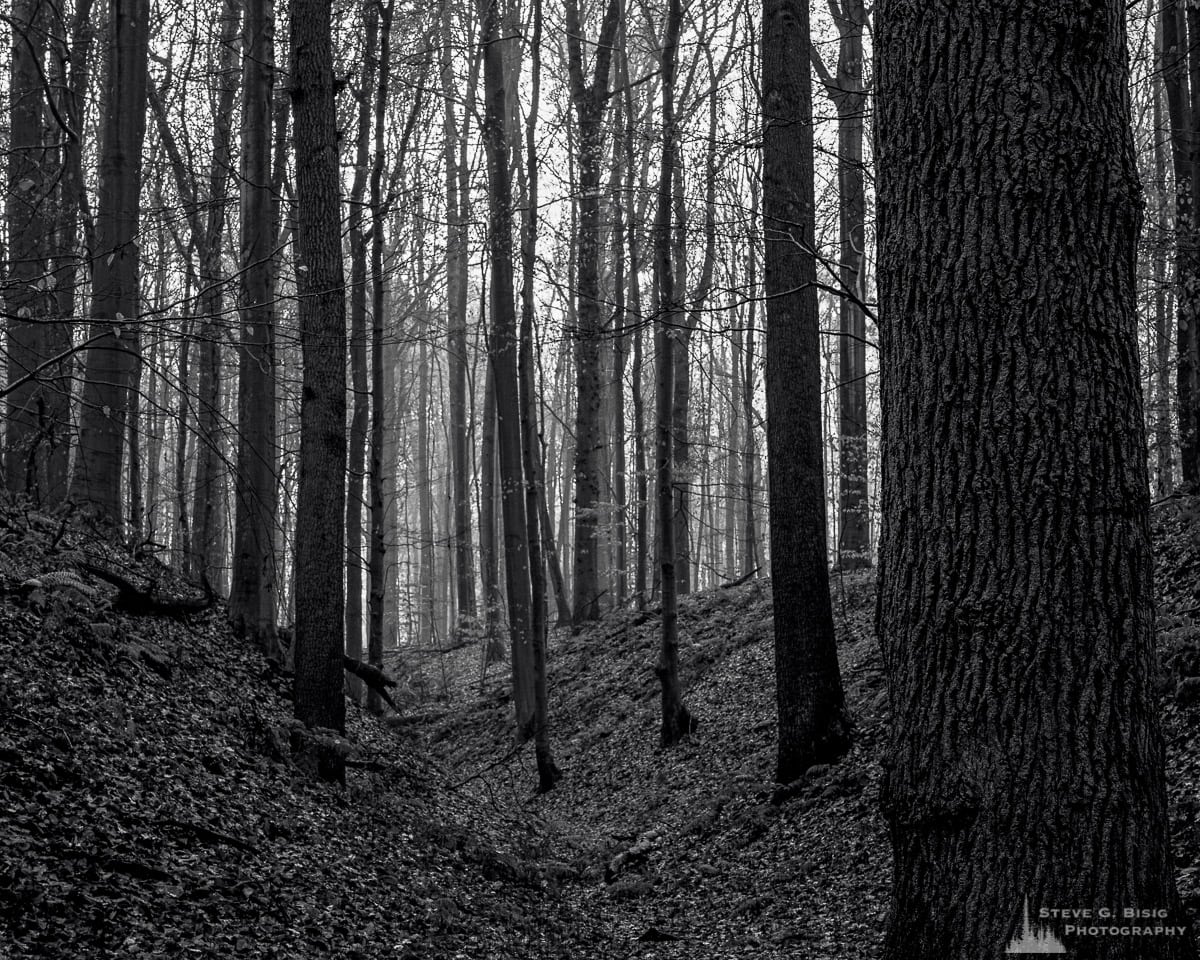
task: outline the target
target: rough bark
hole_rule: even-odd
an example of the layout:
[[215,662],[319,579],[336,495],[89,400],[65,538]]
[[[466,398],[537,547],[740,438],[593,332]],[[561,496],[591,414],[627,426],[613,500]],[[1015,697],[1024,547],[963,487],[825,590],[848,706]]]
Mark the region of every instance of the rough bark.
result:
[[784,784],[798,779],[808,766],[836,761],[849,747],[851,723],[846,712],[838,665],[828,578],[822,426],[819,317],[815,287],[813,149],[810,75],[806,53],[810,46],[808,10],[803,0],[764,0],[762,38],[764,273],[766,304],[766,392],[770,539],[778,718],[777,779]]
[[[309,725],[344,731],[345,705],[343,694],[344,588],[341,564],[328,561],[344,556],[344,518],[346,463],[346,328],[339,192],[338,146],[329,0],[291,0],[291,94],[294,118],[293,139],[296,167],[297,253],[297,292],[303,365],[300,468],[296,518],[295,559],[296,662],[295,715]],[[331,761],[320,773],[339,780],[345,772]]]
[[[884,954],[890,960],[976,960],[1002,957],[1027,901],[1035,917],[1042,907],[1165,909],[1163,925],[1186,924],[1175,891],[1164,790],[1164,747],[1154,703],[1153,580],[1135,306],[1135,255],[1141,213],[1130,120],[1123,3],[923,5],[887,0],[877,5],[878,165],[883,435],[883,492],[878,621],[893,720],[882,798],[894,850],[894,887]],[[1192,958],[1191,936],[1074,936],[1051,922],[1073,956],[1087,958]]]

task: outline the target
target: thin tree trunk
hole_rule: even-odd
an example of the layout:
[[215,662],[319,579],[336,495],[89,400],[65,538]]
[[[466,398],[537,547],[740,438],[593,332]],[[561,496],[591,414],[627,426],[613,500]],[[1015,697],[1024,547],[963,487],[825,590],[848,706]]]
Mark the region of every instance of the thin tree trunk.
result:
[[621,7],[620,0],[608,0],[595,48],[592,76],[585,80],[582,27],[577,0],[567,0],[565,9],[570,89],[577,124],[578,216],[575,246],[578,250],[576,289],[579,298],[574,330],[576,371],[575,459],[574,615],[576,624],[600,617],[601,491],[605,442],[601,361],[602,327],[600,303],[600,203],[602,191],[603,121],[609,97],[609,72]]
[[654,266],[659,295],[658,318],[655,329],[656,353],[656,460],[659,544],[662,585],[662,637],[656,673],[661,685],[662,717],[660,740],[663,747],[674,745],[695,728],[696,722],[683,702],[679,676],[677,596],[676,592],[673,454],[673,425],[676,328],[682,324],[683,309],[676,296],[674,269],[671,259],[673,184],[677,171],[678,131],[675,121],[675,82],[682,11],[681,0],[669,0],[661,62],[663,85],[663,145],[654,234],[655,254]]
[[[372,315],[371,350],[370,519],[368,663],[382,669],[385,628],[385,595],[389,580],[386,569],[387,495],[394,499],[395,454],[388,458],[389,446],[385,438],[385,420],[394,386],[389,387],[385,363],[385,308],[384,249],[386,212],[384,206],[382,177],[385,164],[385,122],[390,73],[390,41],[394,4],[390,0],[380,8],[379,51],[374,108],[374,148],[370,178]],[[368,692],[367,707],[373,714],[383,711],[379,693],[373,689]],[[406,128],[401,149],[402,159],[411,127],[411,121]],[[394,424],[400,411],[393,408],[391,412]]]
[[[365,0],[362,13],[364,24],[362,87],[357,92],[357,133],[355,147],[354,175],[348,208],[349,251],[351,264],[349,297],[350,335],[349,343],[352,403],[348,451],[348,485],[346,515],[346,654],[361,661],[363,650],[364,606],[363,602],[364,554],[363,518],[365,502],[365,462],[371,400],[367,385],[367,301],[368,297],[367,280],[368,243],[364,230],[364,202],[369,171],[373,173],[369,155],[379,28],[379,4],[374,0]],[[353,699],[361,704],[367,688],[358,677],[347,673],[347,686]]]
[[1196,160],[1193,154],[1193,141],[1198,140],[1193,109],[1200,92],[1189,95],[1188,27],[1183,8],[1177,0],[1164,0],[1161,12],[1163,66],[1162,70],[1170,123],[1176,209],[1176,246],[1175,283],[1177,308],[1176,385],[1182,476],[1185,482],[1198,481],[1196,457],[1200,454],[1200,395],[1196,388],[1196,367],[1194,359],[1195,328],[1200,322],[1200,230],[1197,223],[1197,198],[1193,188]]
[[499,35],[501,17],[499,0],[485,0],[481,9],[485,99],[483,134],[488,161],[489,207],[489,251],[491,259],[491,331],[489,351],[494,370],[497,421],[496,432],[500,476],[509,625],[512,648],[513,690],[518,739],[524,741],[535,735],[535,673],[532,623],[529,543],[525,512],[525,486],[522,474],[522,448],[518,367],[518,339],[513,282],[514,268],[512,249],[512,203],[506,118],[505,72]]
[[275,652],[276,562],[273,531],[277,522],[275,404],[275,220],[272,195],[271,116],[275,66],[274,31],[274,0],[246,0],[243,33],[240,222],[241,254],[237,469],[235,475],[235,530],[229,611],[233,628],[259,645],[266,652]]
[[849,748],[851,723],[845,705],[838,664],[828,580],[822,422],[819,319],[815,286],[813,151],[810,77],[807,53],[810,46],[808,10],[805,0],[764,0],[762,38],[764,277],[767,329],[765,345],[771,560],[778,718],[777,781],[795,782],[810,765],[835,762]]

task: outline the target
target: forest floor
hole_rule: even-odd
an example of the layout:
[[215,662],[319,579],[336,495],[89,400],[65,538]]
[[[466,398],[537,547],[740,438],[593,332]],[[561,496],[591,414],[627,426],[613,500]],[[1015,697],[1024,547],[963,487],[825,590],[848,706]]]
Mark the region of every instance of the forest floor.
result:
[[[879,759],[886,722],[886,699],[872,626],[875,584],[871,572],[835,575],[833,585],[841,665],[859,739],[836,767],[812,770],[788,798],[775,796],[770,587],[760,581],[685,598],[680,622],[684,689],[700,730],[672,751],[658,749],[657,616],[617,613],[578,634],[557,631],[550,648],[554,750],[565,777],[553,792],[538,796],[531,748],[515,750],[503,665],[480,677],[478,646],[406,661],[401,716],[379,720],[349,709],[350,766],[345,787],[317,782],[291,759],[288,681],[227,631],[221,610],[174,617],[123,614],[113,588],[85,571],[100,565],[173,598],[196,592],[152,560],[135,561],[74,524],[0,501],[0,960],[8,958],[491,958],[870,958],[878,955],[888,896],[889,849],[878,807]],[[1178,681],[1200,673],[1200,499],[1174,499],[1155,508],[1163,707],[1180,890],[1194,919],[1200,907],[1200,682]]]

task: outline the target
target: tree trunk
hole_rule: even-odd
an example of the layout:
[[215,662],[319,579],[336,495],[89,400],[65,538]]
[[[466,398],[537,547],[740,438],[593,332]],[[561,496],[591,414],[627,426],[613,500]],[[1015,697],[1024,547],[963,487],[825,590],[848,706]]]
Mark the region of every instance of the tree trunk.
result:
[[[297,291],[303,367],[300,465],[295,544],[296,671],[295,715],[308,725],[344,731],[343,663],[344,649],[344,586],[340,560],[344,555],[344,518],[346,466],[346,327],[339,195],[338,142],[331,34],[330,0],[291,0],[292,92],[297,195]],[[330,757],[320,771],[325,778],[342,779],[345,771]]]
[[538,227],[538,179],[536,129],[540,91],[541,65],[542,8],[540,0],[534,0],[532,12],[530,108],[525,127],[525,169],[527,193],[522,220],[521,252],[523,279],[519,361],[518,365],[522,463],[525,476],[525,504],[531,592],[531,611],[530,624],[533,659],[534,734],[536,762],[539,774],[539,792],[546,792],[553,788],[562,775],[553,758],[549,737],[547,681],[546,567],[542,552],[543,538],[539,505],[543,498],[540,481],[541,450],[538,429],[534,368],[534,276]]
[[503,659],[504,649],[499,640],[499,620],[501,599],[499,584],[499,559],[496,539],[497,523],[497,502],[496,409],[494,368],[489,347],[485,383],[481,433],[480,482],[480,535],[481,567],[485,606],[485,632],[487,645],[486,662],[491,663]]
[[600,617],[600,523],[603,456],[606,441],[602,415],[603,403],[601,352],[603,333],[600,304],[600,202],[602,193],[603,121],[609,97],[609,74],[614,40],[619,20],[620,0],[608,0],[595,49],[591,80],[585,80],[582,31],[577,0],[566,0],[566,27],[570,89],[577,124],[578,216],[575,246],[578,250],[576,290],[578,296],[577,321],[574,333],[576,369],[575,466],[574,617],[577,624]]
[[[1168,496],[1174,485],[1170,359],[1170,339],[1167,332],[1169,293],[1167,286],[1166,246],[1170,231],[1163,118],[1163,74],[1164,66],[1162,17],[1156,22],[1155,41],[1155,72],[1152,81],[1153,160],[1154,178],[1153,201],[1155,232],[1152,260],[1152,275],[1154,302],[1154,386],[1153,423],[1156,496],[1162,498]],[[1154,11],[1155,3],[1150,6],[1150,16]]]
[[1184,925],[1177,936],[1093,935],[1046,923],[1077,958],[1195,958],[1175,889],[1164,781],[1164,748],[1154,696],[1153,575],[1135,307],[1135,265],[1141,203],[1130,124],[1124,4],[928,6],[888,0],[877,7],[879,271],[884,452],[878,624],[894,722],[881,795],[894,850],[893,902],[883,955],[891,960],[997,959],[1020,930],[1023,908],[1135,908],[1167,911],[1154,925]]
[[[352,404],[348,451],[349,470],[346,515],[346,655],[361,661],[363,650],[364,606],[363,602],[364,556],[363,518],[365,501],[365,461],[371,400],[367,386],[367,272],[368,244],[364,229],[364,205],[370,162],[369,154],[377,56],[379,5],[373,0],[363,3],[364,34],[362,83],[357,93],[357,133],[355,147],[354,173],[348,210],[348,227],[351,268],[349,296],[350,330],[349,342]],[[347,673],[346,682],[353,700],[362,703],[366,687],[357,676]]]
[[[385,122],[390,73],[390,38],[394,6],[392,0],[377,10],[380,19],[378,60],[375,65],[378,76],[374,105],[374,151],[371,163],[370,186],[372,326],[371,334],[370,513],[368,663],[378,669],[382,667],[385,615],[385,593],[387,589],[386,555],[387,511],[385,500],[389,485],[394,486],[395,457],[387,458],[389,445],[385,439],[385,419],[390,395],[385,370],[385,329],[384,234],[386,214],[384,203],[382,178],[385,164]],[[379,692],[371,688],[367,700],[368,709],[375,714],[383,711]],[[401,160],[406,146],[410,123],[401,146]],[[393,424],[400,411],[392,409]],[[368,41],[368,50],[375,44]]]
[[13,38],[9,92],[9,139],[6,202],[8,253],[0,283],[7,320],[6,325],[7,383],[13,385],[6,397],[4,463],[8,490],[29,494],[37,502],[51,505],[65,495],[61,466],[51,475],[51,455],[67,443],[61,380],[41,374],[16,385],[69,345],[69,327],[63,344],[64,318],[51,319],[56,305],[52,285],[47,282],[53,225],[50,209],[56,181],[52,150],[46,146],[43,128],[44,99],[42,69],[51,21],[49,5],[33,0],[13,0],[11,17]]
[[93,262],[93,318],[88,337],[97,339],[87,356],[78,451],[71,483],[71,498],[94,509],[99,516],[119,525],[122,516],[121,501],[122,456],[128,383],[133,363],[129,325],[137,322],[139,311],[138,270],[138,232],[142,149],[145,129],[149,20],[149,0],[110,0],[108,69],[105,84],[104,125],[100,158],[97,221],[97,245]]
[[803,0],[765,0],[763,11],[762,67],[763,129],[763,197],[765,256],[767,441],[772,584],[778,717],[777,779],[784,784],[798,779],[809,765],[835,762],[849,748],[851,723],[846,712],[837,658],[828,580],[821,408],[821,377],[819,319],[815,286],[813,152],[808,9]]
[[458,601],[458,626],[460,630],[474,621],[476,612],[474,560],[470,519],[470,471],[467,422],[467,354],[468,242],[466,222],[466,197],[459,195],[463,173],[459,159],[462,146],[455,101],[456,91],[453,76],[451,2],[443,0],[441,17],[443,36],[441,74],[444,102],[445,175],[447,234],[446,255],[448,328],[451,477],[454,517],[453,544]]
[[836,75],[825,83],[838,115],[839,251],[839,281],[843,295],[839,298],[838,421],[839,457],[837,563],[844,570],[871,564],[870,522],[867,479],[868,459],[866,382],[866,318],[860,303],[866,299],[863,269],[865,242],[865,170],[863,160],[863,140],[866,100],[863,76],[863,39],[867,16],[863,0],[843,0],[829,3],[839,34],[839,53]]
[[683,321],[683,308],[676,295],[672,251],[673,182],[677,172],[678,131],[675,121],[674,90],[682,12],[681,0],[669,0],[661,62],[663,85],[663,144],[654,233],[654,273],[659,292],[658,319],[655,328],[656,362],[656,459],[659,547],[662,587],[662,637],[656,673],[661,685],[662,718],[660,741],[663,747],[675,745],[697,726],[682,698],[679,675],[674,506],[675,496],[673,473],[674,352],[676,329]]
[[509,624],[512,647],[513,692],[519,741],[535,735],[534,647],[528,533],[525,510],[518,373],[518,343],[513,282],[512,203],[506,119],[505,73],[499,36],[500,13],[499,0],[485,0],[481,9],[485,97],[484,139],[488,162],[489,246],[491,261],[491,330],[489,352],[494,371],[497,422],[496,431],[500,477]]
[[1197,432],[1196,415],[1200,400],[1195,389],[1195,368],[1192,355],[1192,332],[1200,320],[1200,240],[1197,221],[1196,197],[1193,190],[1194,164],[1192,143],[1196,136],[1188,78],[1188,30],[1183,7],[1175,0],[1164,0],[1161,12],[1163,63],[1162,72],[1169,114],[1176,207],[1176,272],[1177,337],[1176,372],[1177,410],[1183,481],[1197,481],[1195,459],[1200,436]]
[[275,67],[273,0],[246,0],[243,31],[240,228],[241,252],[237,471],[235,475],[235,523],[230,618],[236,631],[254,640],[265,651],[274,651],[276,565],[273,538],[277,509],[276,491],[274,250],[275,230],[271,184],[271,114]]

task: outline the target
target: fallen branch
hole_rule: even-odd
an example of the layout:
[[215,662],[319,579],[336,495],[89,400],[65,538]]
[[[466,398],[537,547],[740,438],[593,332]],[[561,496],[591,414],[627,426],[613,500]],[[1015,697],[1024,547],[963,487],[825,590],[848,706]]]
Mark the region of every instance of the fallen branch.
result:
[[387,691],[389,687],[394,688],[398,685],[396,681],[388,676],[381,670],[374,666],[349,657],[344,655],[343,660],[344,669],[361,679],[369,688],[377,693],[399,714],[399,709]]
[[215,604],[216,597],[206,577],[202,577],[206,595],[205,599],[172,597],[161,597],[153,586],[146,589],[140,588],[118,573],[87,562],[81,562],[79,568],[117,588],[118,593],[113,605],[114,610],[134,616],[163,615],[178,618],[207,610]]
[[719,584],[719,588],[724,589],[730,589],[741,585],[747,582],[757,574],[761,568],[757,566],[742,576],[734,580]]
[[210,844],[226,845],[252,853],[258,853],[256,846],[244,840],[219,832],[201,824],[170,818],[158,820],[158,823],[165,826],[172,826],[190,832],[199,839]]

